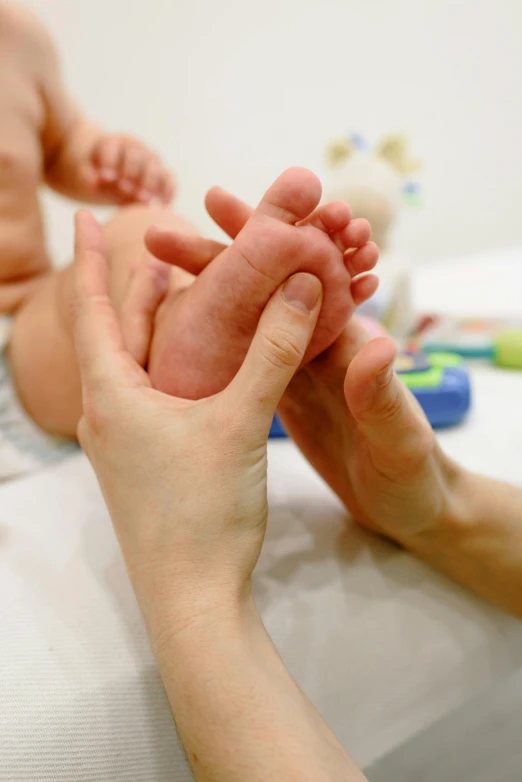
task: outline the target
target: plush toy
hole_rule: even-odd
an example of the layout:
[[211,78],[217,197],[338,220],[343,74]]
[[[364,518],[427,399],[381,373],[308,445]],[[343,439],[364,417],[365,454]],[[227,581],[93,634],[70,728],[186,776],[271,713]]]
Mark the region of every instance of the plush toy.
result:
[[402,135],[391,135],[384,138],[372,149],[360,135],[332,140],[327,151],[328,174],[325,179],[325,194],[328,200],[340,199],[350,204],[355,217],[366,217],[372,225],[372,237],[381,248],[381,259],[378,270],[380,285],[374,297],[361,308],[363,314],[377,319],[399,342],[405,338],[412,326],[414,316],[411,299],[409,267],[407,261],[393,250],[393,232],[405,203],[416,204],[419,199],[419,187],[412,177],[420,168],[420,162],[409,157],[407,140]]

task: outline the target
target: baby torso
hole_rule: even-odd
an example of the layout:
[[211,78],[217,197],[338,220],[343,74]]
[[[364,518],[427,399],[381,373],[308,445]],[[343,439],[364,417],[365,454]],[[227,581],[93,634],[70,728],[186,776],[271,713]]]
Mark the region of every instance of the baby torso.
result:
[[45,103],[33,71],[33,64],[19,35],[18,24],[12,24],[7,8],[0,2],[0,294],[3,285],[28,280],[44,271],[48,266],[38,194],[43,175],[42,131],[45,120]]

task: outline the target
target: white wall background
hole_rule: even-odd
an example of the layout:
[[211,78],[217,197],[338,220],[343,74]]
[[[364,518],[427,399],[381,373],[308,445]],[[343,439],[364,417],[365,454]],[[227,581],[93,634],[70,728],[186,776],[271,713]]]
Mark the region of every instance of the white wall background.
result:
[[[522,0],[351,0],[38,0],[28,2],[50,26],[63,56],[68,83],[88,111],[113,129],[127,129],[142,135],[160,150],[177,173],[180,184],[178,207],[206,231],[212,230],[202,205],[204,191],[215,182],[254,202],[272,178],[289,165],[301,164],[322,172],[325,141],[346,131],[359,130],[372,138],[391,130],[404,130],[412,140],[415,153],[425,160],[423,209],[409,211],[399,240],[412,257],[422,261],[468,251],[522,243]],[[71,245],[70,209],[52,198],[50,209],[52,243],[60,257],[65,257]]]

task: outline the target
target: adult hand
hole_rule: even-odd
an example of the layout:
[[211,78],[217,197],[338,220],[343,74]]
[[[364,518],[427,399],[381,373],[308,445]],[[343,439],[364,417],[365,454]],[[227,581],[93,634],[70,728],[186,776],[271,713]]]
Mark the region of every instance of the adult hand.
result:
[[[331,348],[297,373],[283,397],[278,411],[288,431],[308,459],[339,496],[357,521],[403,543],[437,525],[440,519],[449,513],[453,497],[452,490],[458,470],[441,451],[431,428],[415,399],[393,372],[396,349],[392,341],[385,338],[370,341],[357,319],[352,317],[343,334]],[[147,236],[148,248],[159,257],[197,274],[224,247],[210,240],[152,229]],[[207,195],[207,209],[218,225],[234,238],[251,214],[251,208],[221,189],[215,188]],[[370,288],[367,275],[352,280],[352,296],[359,303]]]
[[[320,282],[310,274],[296,274],[273,296],[264,313],[249,352],[237,376],[221,394],[199,401],[177,399],[155,391],[141,366],[147,351],[146,315],[155,309],[166,291],[167,277],[158,261],[147,260],[132,280],[128,300],[133,305],[122,310],[121,326],[107,294],[107,271],[102,231],[92,216],[84,212],[77,215],[75,337],[82,382],[84,414],[79,426],[79,438],[99,478],[138,598],[149,621],[160,611],[165,611],[161,595],[168,595],[169,608],[189,618],[220,605],[230,605],[248,593],[249,579],[262,547],[267,515],[266,472],[266,442],[273,415],[285,388],[301,362],[317,321],[322,295]],[[310,290],[317,303],[309,312]]]
[[299,372],[283,397],[279,412],[285,426],[308,459],[338,495],[358,522],[405,545],[412,546],[414,541],[435,528],[451,512],[454,486],[458,470],[441,450],[431,427],[417,401],[394,372],[396,345],[388,338],[370,339],[356,318],[352,318],[344,332],[332,348]]
[[[353,316],[335,345],[295,374],[277,409],[286,428],[306,456],[359,523],[398,542],[485,598],[522,617],[522,560],[521,556],[522,490],[469,472],[444,455],[428,422],[416,400],[392,370],[396,349],[391,339],[381,338],[370,341],[364,329]],[[149,248],[165,259],[175,256],[179,265],[197,274],[221,248],[214,242],[152,230],[148,238]],[[223,190],[213,189],[207,197],[207,210],[218,224],[233,238],[248,218],[251,208]],[[355,301],[364,297],[365,277],[352,280],[352,295]]]
[[[197,401],[178,400],[154,390],[140,364],[145,359],[153,314],[168,289],[168,275],[160,263],[148,257],[133,278],[119,322],[107,294],[107,271],[101,228],[87,212],[77,216],[75,336],[82,381],[84,413],[78,434],[99,478],[146,622],[177,728],[197,782],[233,782],[288,778],[324,782],[365,779],[352,760],[291,678],[261,622],[250,593],[250,577],[263,543],[267,512],[266,481],[266,443],[271,420],[281,395],[303,358],[319,314],[322,292],[320,281],[310,274],[295,274],[275,294],[267,306],[241,369],[226,389],[214,397]],[[316,297],[312,309],[305,305]]]

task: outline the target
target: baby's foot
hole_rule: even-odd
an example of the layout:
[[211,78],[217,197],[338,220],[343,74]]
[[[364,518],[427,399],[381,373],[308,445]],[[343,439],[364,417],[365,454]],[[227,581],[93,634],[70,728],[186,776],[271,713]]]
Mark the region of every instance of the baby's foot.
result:
[[149,358],[149,370],[154,386],[168,393],[187,398],[201,398],[214,394],[226,386],[242,363],[266,303],[282,282],[298,271],[311,272],[321,279],[324,293],[322,311],[305,360],[311,360],[335,341],[355,308],[350,289],[352,277],[373,268],[377,259],[377,247],[369,242],[370,226],[365,220],[351,220],[350,208],[340,201],[318,207],[321,191],[319,180],[308,170],[295,168],[287,171],[271,186],[249,220],[231,245],[218,255],[184,292],[170,295],[159,310]]

